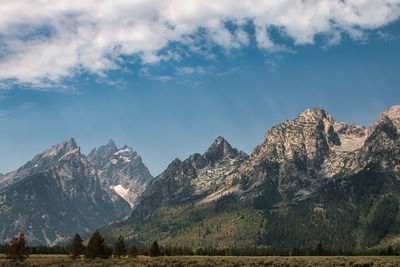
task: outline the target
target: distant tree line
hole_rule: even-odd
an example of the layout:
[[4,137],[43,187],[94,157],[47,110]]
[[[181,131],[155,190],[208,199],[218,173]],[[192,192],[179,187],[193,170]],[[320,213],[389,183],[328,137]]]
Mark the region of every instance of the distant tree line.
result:
[[195,249],[188,247],[177,247],[169,246],[161,247],[156,240],[150,246],[136,245],[127,246],[122,235],[118,237],[113,246],[106,244],[99,231],[95,231],[88,241],[86,246],[78,233],[74,235],[67,246],[60,246],[48,247],[44,246],[28,247],[25,238],[23,234],[14,237],[5,245],[0,245],[0,253],[5,253],[7,259],[13,261],[23,261],[31,254],[68,254],[71,258],[76,259],[81,257],[106,259],[112,257],[119,257],[124,256],[136,257],[139,255],[143,255],[155,257],[162,256],[188,256],[193,255],[216,256],[337,256],[341,255],[346,256],[360,256],[371,255],[392,256],[399,255],[395,248],[389,246],[384,249],[354,250],[356,251],[348,250],[325,248],[320,242],[315,248],[303,249],[294,248],[289,250],[281,250],[265,247],[252,246],[241,248],[226,248],[228,249],[204,248]]

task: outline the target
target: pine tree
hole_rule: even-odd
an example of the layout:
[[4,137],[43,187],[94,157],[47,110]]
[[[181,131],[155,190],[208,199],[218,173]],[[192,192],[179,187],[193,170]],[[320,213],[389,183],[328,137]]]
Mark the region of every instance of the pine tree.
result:
[[125,243],[124,238],[120,235],[117,240],[114,246],[114,255],[118,257],[119,257],[125,254],[126,252]]
[[159,256],[161,255],[161,251],[157,241],[154,241],[150,249],[150,256],[155,257]]
[[8,259],[12,261],[19,261],[21,262],[25,260],[29,255],[29,249],[26,243],[25,238],[23,233],[22,233],[18,236],[14,236],[9,242],[6,247],[6,259]]
[[319,242],[316,249],[316,253],[318,256],[322,256],[324,254],[324,250],[322,244],[320,243]]
[[129,250],[129,252],[130,256],[135,257],[137,257],[138,253],[138,250],[136,246],[134,245],[132,245]]
[[[85,255],[88,258],[97,258],[95,257],[102,258],[106,258],[110,257],[110,248],[106,247],[104,240],[104,239],[101,235],[97,229],[90,239],[86,248]],[[111,249],[111,254],[112,252],[112,247]]]
[[390,245],[387,247],[386,254],[387,255],[391,256],[396,255],[395,251],[391,245]]
[[77,233],[76,233],[70,242],[70,243],[68,246],[68,252],[71,258],[75,259],[81,255],[82,254],[83,254],[85,248],[83,244],[83,242],[79,234]]

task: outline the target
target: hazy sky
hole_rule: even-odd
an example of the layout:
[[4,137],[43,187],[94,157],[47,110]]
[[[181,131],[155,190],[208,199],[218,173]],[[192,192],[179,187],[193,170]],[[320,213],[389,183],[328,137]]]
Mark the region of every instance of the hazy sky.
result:
[[260,143],[266,131],[275,124],[295,117],[307,107],[323,107],[337,119],[345,122],[368,125],[388,106],[400,103],[400,0],[300,1],[173,0],[159,1],[0,1],[0,173],[15,169],[41,151],[69,137],[74,137],[85,153],[113,138],[119,146],[130,145],[140,154],[153,175],[157,175],[176,157],[183,159],[194,152],[203,152],[217,136],[222,135],[234,146],[249,153]]

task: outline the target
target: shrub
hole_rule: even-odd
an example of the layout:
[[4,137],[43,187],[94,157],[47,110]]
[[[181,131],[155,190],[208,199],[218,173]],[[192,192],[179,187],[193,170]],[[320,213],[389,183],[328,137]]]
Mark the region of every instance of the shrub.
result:
[[137,257],[138,253],[138,250],[136,246],[134,245],[132,245],[129,250],[129,255],[133,257]]
[[14,236],[9,242],[6,246],[6,259],[8,259],[12,261],[19,261],[21,262],[25,260],[29,255],[29,249],[26,243],[25,238],[23,233],[22,233],[18,236]]

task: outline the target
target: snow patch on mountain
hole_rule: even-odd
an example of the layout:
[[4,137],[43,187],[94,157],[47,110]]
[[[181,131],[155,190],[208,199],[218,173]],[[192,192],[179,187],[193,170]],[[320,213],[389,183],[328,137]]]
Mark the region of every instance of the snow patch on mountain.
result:
[[128,195],[129,193],[129,189],[125,188],[120,184],[118,185],[114,185],[116,186],[111,185],[110,188],[112,189],[119,195],[129,203],[129,199]]

